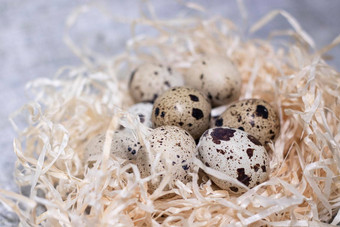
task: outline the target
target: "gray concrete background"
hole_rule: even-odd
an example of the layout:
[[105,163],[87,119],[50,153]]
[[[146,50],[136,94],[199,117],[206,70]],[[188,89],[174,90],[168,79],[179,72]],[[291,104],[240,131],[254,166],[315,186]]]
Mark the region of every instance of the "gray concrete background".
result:
[[[15,157],[12,147],[12,140],[16,136],[8,120],[8,115],[20,107],[28,101],[25,95],[24,87],[27,82],[37,77],[51,77],[62,65],[77,65],[81,63],[64,44],[62,38],[65,26],[65,20],[74,7],[89,2],[84,0],[51,0],[47,1],[41,0],[24,1],[16,0],[0,0],[0,112],[0,146],[1,150],[0,167],[0,189],[18,191],[13,179],[13,173]],[[299,21],[302,26],[314,39],[318,47],[322,47],[340,34],[340,0],[328,0],[324,1],[316,0],[284,0],[276,1],[244,0],[248,12],[250,24],[254,22],[271,10],[280,8],[288,11]],[[129,27],[124,25],[110,22],[93,13],[82,17],[78,27],[73,33],[80,42],[88,43],[106,54],[118,53],[129,35]],[[198,0],[197,2],[206,6],[211,14],[218,14],[230,18],[240,25],[242,20],[235,1],[214,0],[210,1]],[[104,1],[102,4],[115,15],[131,18],[137,17],[139,13],[138,8],[140,1]],[[193,14],[171,1],[154,1],[157,14],[160,18],[169,18],[177,15],[184,16]],[[267,37],[269,30],[274,28],[281,29],[289,28],[288,22],[279,17],[264,29],[256,33],[256,37]],[[16,216],[8,212],[0,204],[0,226],[16,226],[17,222]],[[338,47],[329,53],[336,58],[329,63],[340,70],[340,48]],[[88,31],[93,32],[91,37]]]

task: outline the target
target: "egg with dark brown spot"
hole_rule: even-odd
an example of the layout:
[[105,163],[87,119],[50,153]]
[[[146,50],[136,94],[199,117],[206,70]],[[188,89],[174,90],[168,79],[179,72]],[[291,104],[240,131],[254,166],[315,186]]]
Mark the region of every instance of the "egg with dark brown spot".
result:
[[[231,177],[236,179],[247,187],[251,188],[267,180],[269,175],[269,158],[266,149],[261,144],[261,143],[252,136],[241,130],[225,127],[215,127],[217,128],[212,128],[206,131],[200,139],[198,146],[198,151],[199,157],[203,163],[207,166],[223,173]],[[228,181],[222,180],[210,175],[211,180],[218,186],[233,193],[242,193],[246,191],[246,189]]]
[[[187,183],[192,180],[189,174],[193,165],[193,159],[197,154],[196,145],[194,140],[190,134],[181,128],[174,126],[163,126],[155,129],[146,137],[150,144],[150,153],[145,149],[141,150],[138,154],[136,162],[142,177],[148,177],[151,173],[152,165],[155,164],[155,172],[167,171],[165,172],[170,175],[170,181],[166,188],[172,188],[177,180]],[[148,183],[150,191],[155,190],[159,185],[162,179],[163,175],[156,178]],[[158,153],[161,153],[160,159],[155,163],[155,160]]]
[[179,86],[183,86],[184,82],[182,75],[173,70],[172,68],[161,64],[149,63],[144,63],[134,70],[131,74],[129,84],[129,89],[132,96],[135,102],[152,102],[165,91],[172,87]]
[[141,123],[146,126],[150,128],[152,128],[152,124],[151,117],[152,112],[153,104],[145,102],[141,103],[138,103],[133,105],[129,107],[127,111],[132,114],[134,114],[138,116]]
[[193,88],[185,87],[176,87],[167,91],[155,100],[152,113],[152,121],[154,127],[158,127],[164,125],[172,125],[180,127],[188,131],[194,138],[194,139],[198,139],[202,134],[209,126],[210,118],[211,106],[205,95],[198,90]]
[[223,56],[204,56],[194,62],[184,75],[185,83],[186,85],[194,88],[199,89],[205,92],[211,103],[213,107],[227,104],[239,98],[241,91],[241,87],[242,81],[241,76],[237,68],[233,62],[227,57]]
[[[113,132],[110,150],[110,157],[115,158],[125,159],[125,164],[130,162],[134,162],[136,160],[137,154],[142,147],[141,143],[133,136],[132,131],[128,129],[118,130]],[[85,149],[83,159],[86,164],[92,163],[101,158],[98,156],[102,155],[106,134],[102,133],[96,136],[90,140]]]
[[280,121],[278,115],[273,107],[267,102],[261,99],[245,99],[232,103],[213,123],[212,127],[221,127],[223,126],[235,128],[242,130],[252,135],[264,145],[265,145],[271,141],[275,141],[279,134],[280,130]]

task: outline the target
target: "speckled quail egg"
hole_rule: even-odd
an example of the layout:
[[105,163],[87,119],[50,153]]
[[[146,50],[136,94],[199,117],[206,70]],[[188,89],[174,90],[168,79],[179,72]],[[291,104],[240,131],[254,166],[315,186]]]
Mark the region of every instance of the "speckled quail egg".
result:
[[206,56],[196,61],[192,65],[188,70],[185,75],[185,81],[186,85],[199,89],[205,92],[210,100],[213,107],[227,104],[238,99],[240,95],[241,91],[241,87],[242,81],[241,76],[237,68],[230,59],[226,57],[212,56]]
[[[269,173],[269,158],[266,150],[256,138],[241,130],[224,127],[218,127],[207,130],[202,136],[199,142],[198,147],[199,158],[205,165],[236,179],[245,185],[251,188],[267,180]],[[245,189],[227,181],[222,180],[212,176],[210,176],[211,180],[218,186],[223,189],[236,193],[241,193],[245,191]]]
[[182,86],[184,83],[183,77],[178,73],[173,71],[171,67],[167,67],[161,64],[147,63],[141,65],[136,69],[132,73],[130,78],[129,87],[130,92],[135,102],[152,102],[160,95],[167,90],[172,87],[178,86]]
[[202,134],[209,126],[210,118],[211,106],[204,94],[197,90],[193,88],[185,87],[176,87],[167,91],[155,100],[152,113],[152,121],[154,126],[157,127],[164,125],[173,125],[178,126],[188,131],[194,138],[194,139],[198,139]]
[[151,117],[153,105],[151,103],[147,103],[146,102],[142,103],[138,103],[133,105],[129,107],[127,111],[130,113],[137,115],[138,115],[141,123],[150,128],[152,127],[152,124]]
[[[156,172],[166,171],[166,173],[172,176],[167,188],[172,187],[177,179],[185,183],[189,182],[192,178],[188,174],[193,164],[192,161],[193,157],[197,155],[196,145],[194,140],[190,134],[181,128],[174,126],[163,126],[153,130],[147,137],[147,139],[150,143],[150,150],[151,156],[147,153],[146,149],[141,149],[137,156],[137,165],[141,173],[141,177],[148,177],[151,173],[152,164],[155,160],[157,153],[161,152],[160,160],[158,162],[155,167]],[[149,189],[152,191],[156,189],[160,184],[162,175],[154,182],[149,184]]]
[[[135,160],[138,152],[142,147],[141,143],[135,138],[130,130],[126,129],[122,130],[118,130],[114,132],[111,144],[111,156],[117,157],[122,159],[126,159],[127,161],[131,161]],[[90,140],[88,144],[85,149],[84,155],[84,159],[85,163],[91,163],[94,161],[93,157],[100,155],[103,151],[104,144],[105,140],[105,134],[100,134]]]
[[226,126],[240,129],[252,135],[260,141],[264,145],[271,141],[274,141],[278,135],[280,131],[280,121],[278,116],[274,108],[270,104],[263,100],[259,99],[245,99],[247,100],[242,100],[232,103],[220,116],[220,117],[215,120],[214,127]]

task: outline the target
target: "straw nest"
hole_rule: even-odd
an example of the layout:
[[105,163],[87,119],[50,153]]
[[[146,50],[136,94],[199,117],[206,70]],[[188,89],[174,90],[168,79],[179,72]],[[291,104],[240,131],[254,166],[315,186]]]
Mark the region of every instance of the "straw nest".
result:
[[[14,150],[17,156],[15,179],[20,187],[30,186],[30,193],[28,197],[1,190],[0,200],[17,213],[23,226],[131,226],[203,226],[224,225],[281,226],[292,225],[305,226],[326,223],[336,224],[340,222],[340,119],[340,74],[326,63],[322,55],[340,41],[339,37],[330,45],[318,51],[314,47],[313,41],[287,12],[274,10],[253,26],[247,32],[255,32],[277,15],[282,15],[292,25],[292,30],[273,35],[271,40],[254,39],[242,34],[232,22],[225,18],[215,17],[206,19],[192,18],[165,20],[143,17],[133,21],[131,25],[132,31],[140,25],[149,26],[157,32],[155,36],[134,35],[127,42],[125,52],[110,58],[104,58],[90,51],[78,48],[69,36],[65,36],[66,42],[85,64],[80,67],[66,67],[61,69],[53,79],[49,78],[38,79],[27,85],[36,98],[14,114],[12,122],[19,135],[14,141]],[[165,181],[152,195],[147,192],[147,182],[157,175],[164,174],[164,182],[167,174],[154,172],[149,178],[142,178],[136,166],[132,164],[122,166],[122,160],[109,157],[112,132],[121,125],[132,130],[131,136],[136,137],[141,143],[148,144],[145,135],[148,129],[139,123],[138,117],[123,111],[133,103],[127,88],[128,75],[135,66],[144,61],[156,61],[171,65],[183,74],[196,58],[205,54],[229,56],[237,65],[242,75],[243,83],[241,98],[262,98],[277,108],[281,121],[281,133],[275,144],[271,144],[270,179],[237,197],[217,188],[207,179],[200,179],[199,173],[201,169],[223,179],[224,175],[213,171],[196,159],[191,183],[185,184],[178,181],[175,188],[165,191]],[[91,169],[82,163],[83,153],[89,140],[101,131],[106,133],[103,153],[97,157],[97,161]],[[70,16],[67,26],[71,30],[78,15],[91,9],[83,6]],[[293,38],[285,42],[274,43],[276,35],[286,35]],[[19,128],[16,119],[25,117],[26,125]],[[191,10],[203,10],[200,6],[189,4]],[[175,197],[169,198],[165,195],[175,193]]]

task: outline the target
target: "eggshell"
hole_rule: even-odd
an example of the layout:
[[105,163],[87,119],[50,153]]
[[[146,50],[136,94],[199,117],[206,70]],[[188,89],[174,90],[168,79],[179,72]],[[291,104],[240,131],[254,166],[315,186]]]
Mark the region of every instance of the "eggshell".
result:
[[205,95],[196,89],[185,87],[177,87],[171,89],[167,91],[158,98],[156,100],[153,107],[152,120],[154,127],[158,127],[164,125],[174,125],[182,128],[188,131],[194,138],[194,139],[198,139],[202,134],[209,126],[210,118],[211,106]]
[[128,112],[139,116],[140,122],[151,129],[152,125],[151,117],[153,105],[151,103],[147,103],[143,102],[145,103],[138,103],[133,105],[127,110]]
[[185,74],[185,84],[189,86],[194,88],[199,89],[206,93],[211,102],[212,106],[214,107],[227,104],[238,99],[240,95],[242,81],[241,76],[237,68],[229,58],[220,56],[205,56],[200,59],[194,62]]
[[[142,149],[137,156],[137,165],[141,173],[142,178],[150,175],[152,166],[158,153],[161,152],[160,160],[156,163],[155,170],[157,172],[166,171],[166,173],[171,175],[171,178],[167,188],[172,188],[177,179],[185,183],[189,182],[192,178],[188,174],[193,165],[192,161],[193,157],[197,155],[196,145],[194,140],[188,132],[176,126],[163,126],[153,130],[147,137],[147,139],[150,143],[150,155],[146,149]],[[161,176],[157,178],[155,182],[149,184],[149,189],[152,191],[156,189],[159,185],[163,176],[162,174]]]
[[172,87],[179,86],[183,86],[184,82],[182,75],[174,71],[171,67],[167,67],[161,64],[147,63],[141,65],[136,69],[132,73],[130,78],[129,85],[130,92],[135,102],[152,102],[165,91]]
[[237,128],[246,132],[252,135],[260,141],[264,146],[271,141],[275,141],[280,131],[280,121],[278,116],[274,108],[270,104],[263,100],[259,99],[245,99],[247,100],[242,100],[232,103],[215,121],[213,126],[216,127],[227,126],[225,127]]
[[[199,157],[205,165],[236,179],[250,188],[251,188],[267,180],[269,173],[269,158],[266,150],[257,139],[241,130],[224,127],[218,127],[207,130],[200,139],[198,146]],[[233,193],[241,193],[245,191],[245,189],[227,181],[222,180],[210,175],[211,180],[218,186]]]
[[[141,143],[134,137],[130,130],[126,129],[123,130],[115,131],[112,140],[111,144],[110,153],[111,157],[117,157],[122,159],[126,159],[127,162],[135,160],[138,152],[142,147]],[[105,140],[105,134],[99,134],[91,140],[88,144],[85,149],[84,155],[84,159],[85,163],[90,163],[97,159],[94,157],[102,154]]]

